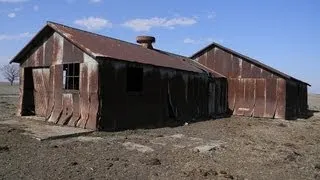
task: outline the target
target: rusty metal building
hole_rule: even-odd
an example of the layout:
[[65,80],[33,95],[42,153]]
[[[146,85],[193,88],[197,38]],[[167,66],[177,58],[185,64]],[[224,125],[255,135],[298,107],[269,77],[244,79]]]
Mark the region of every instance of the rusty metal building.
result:
[[292,119],[303,117],[307,114],[308,108],[307,96],[308,94],[307,89],[310,84],[294,78],[286,74],[268,66],[256,60],[231,50],[216,43],[213,43],[191,56],[191,58],[213,70],[220,73],[228,78],[228,102],[229,108],[233,113],[235,115],[240,115],[258,117]]
[[18,110],[18,115],[33,115],[45,117],[48,122],[84,128],[110,130],[133,128],[141,126],[155,125],[160,126],[171,120],[183,122],[202,119],[207,119],[227,112],[227,79],[222,75],[188,58],[152,48],[152,43],[156,39],[149,37],[139,37],[137,42],[143,45],[134,44],[88,32],[52,22],[48,22],[44,28],[13,58],[11,62],[19,63],[21,68],[20,79],[20,96]]

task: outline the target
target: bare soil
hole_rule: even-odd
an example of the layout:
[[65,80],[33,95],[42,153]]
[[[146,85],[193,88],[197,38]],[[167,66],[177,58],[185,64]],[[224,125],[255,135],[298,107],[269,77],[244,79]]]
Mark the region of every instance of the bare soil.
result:
[[[183,126],[171,128],[147,129],[130,130],[119,132],[96,132],[86,136],[44,141],[40,142],[24,134],[23,127],[14,127],[6,125],[0,125],[0,179],[144,179],[300,179],[320,179],[320,116],[318,110],[320,110],[320,95],[311,95],[309,100],[310,106],[314,113],[311,118],[292,121],[238,117],[226,118],[194,123]],[[0,97],[0,121],[18,118],[14,116],[17,97]]]

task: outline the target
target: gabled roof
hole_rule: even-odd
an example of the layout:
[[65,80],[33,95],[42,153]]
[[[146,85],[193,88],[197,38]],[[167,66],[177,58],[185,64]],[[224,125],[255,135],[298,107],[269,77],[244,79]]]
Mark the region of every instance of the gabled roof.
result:
[[220,49],[236,56],[263,69],[279,76],[285,79],[291,80],[306,84],[306,85],[311,86],[311,85],[305,82],[295,78],[291,76],[273,68],[254,59],[239,53],[233,50],[223,46],[217,43],[214,42],[200,50],[191,56],[189,57],[192,59],[196,58],[198,56],[203,53],[207,50],[212,48],[217,47]]
[[[68,40],[73,44],[92,57],[102,59],[110,58],[127,61],[140,63],[145,64],[176,69],[187,71],[201,73],[207,70],[193,65],[188,62],[187,57],[179,56],[178,55],[174,56],[168,55],[170,54],[160,50],[152,49],[145,48],[139,45],[108,37],[86,31],[74,28],[60,24],[52,22],[48,22],[46,26],[16,55],[10,62],[20,62],[23,58],[26,53],[44,36],[51,31],[55,31]],[[210,73],[214,76],[220,77],[219,73]]]

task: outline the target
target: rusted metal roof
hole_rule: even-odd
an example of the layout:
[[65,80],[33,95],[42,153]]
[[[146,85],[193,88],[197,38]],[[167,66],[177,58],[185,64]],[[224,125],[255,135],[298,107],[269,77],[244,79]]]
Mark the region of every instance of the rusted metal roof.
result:
[[181,58],[165,55],[167,54],[160,53],[151,49],[145,48],[139,45],[131,43],[108,37],[77,29],[60,24],[49,22],[46,24],[59,33],[85,52],[95,58],[113,58],[115,59],[152,65],[177,69],[188,71],[197,72],[201,72],[201,70],[185,62],[183,58]]
[[237,52],[233,50],[223,46],[217,43],[214,42],[200,50],[191,56],[189,57],[192,59],[196,58],[199,55],[205,52],[207,50],[216,47],[222,50],[239,57],[244,60],[255,65],[264,69],[285,79],[290,80],[291,80],[305,84],[309,85],[307,86],[311,86],[310,84],[295,78],[291,76],[273,68],[267,65],[262,63],[259,61],[244,55]]
[[[98,58],[103,59],[110,58],[127,61],[140,63],[145,64],[176,69],[187,71],[200,73],[204,71],[207,71],[206,68],[201,68],[190,63],[187,57],[176,55],[173,56],[173,54],[158,50],[145,48],[139,45],[124,41],[105,36],[82,30],[74,28],[64,25],[52,22],[47,22],[46,26],[43,27],[31,40],[11,61],[10,63],[14,62],[19,63],[30,50],[32,50],[39,40],[43,37],[47,36],[48,33],[55,31],[68,40],[83,51],[89,55],[94,58]],[[217,73],[213,72],[212,71],[210,75],[217,77],[225,77]]]

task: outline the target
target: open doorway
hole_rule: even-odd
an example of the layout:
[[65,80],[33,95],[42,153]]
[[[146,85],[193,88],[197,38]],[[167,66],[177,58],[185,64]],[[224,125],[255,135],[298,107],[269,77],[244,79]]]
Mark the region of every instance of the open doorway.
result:
[[24,86],[23,92],[22,111],[22,115],[27,116],[35,115],[35,111],[34,96],[34,84],[33,77],[32,68],[25,68],[24,71],[24,80],[23,88]]
[[48,96],[49,84],[50,69],[47,67],[41,67],[39,68],[25,68],[24,79],[24,90],[22,106],[22,115],[34,115],[44,117],[46,116],[49,94]]

